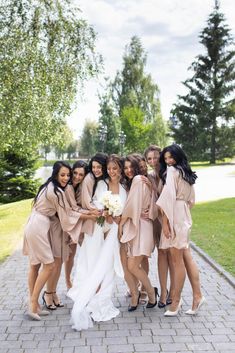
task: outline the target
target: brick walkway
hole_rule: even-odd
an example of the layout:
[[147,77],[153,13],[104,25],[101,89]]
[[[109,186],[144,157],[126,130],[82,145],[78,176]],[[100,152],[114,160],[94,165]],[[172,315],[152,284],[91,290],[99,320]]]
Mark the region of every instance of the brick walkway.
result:
[[[168,318],[163,316],[164,310],[157,308],[150,310],[145,310],[142,306],[132,313],[127,312],[128,300],[124,297],[125,286],[122,280],[117,281],[115,292],[115,304],[120,307],[121,313],[118,317],[108,322],[97,324],[91,329],[81,332],[76,332],[71,329],[69,322],[72,303],[65,295],[64,277],[60,280],[58,292],[65,303],[65,307],[57,310],[40,322],[30,321],[25,314],[27,308],[26,304],[27,296],[27,258],[23,257],[19,250],[0,267],[0,353],[116,353],[121,352],[130,353],[137,352],[141,353],[150,352],[210,353],[214,352],[223,353],[235,352],[235,327],[234,288],[194,252],[194,256],[200,267],[203,292],[209,303],[203,307],[197,317],[188,317],[183,312],[191,306],[191,290],[187,281],[183,293],[183,311],[178,317]],[[153,284],[158,285],[155,275],[155,258],[151,262],[151,275]]]

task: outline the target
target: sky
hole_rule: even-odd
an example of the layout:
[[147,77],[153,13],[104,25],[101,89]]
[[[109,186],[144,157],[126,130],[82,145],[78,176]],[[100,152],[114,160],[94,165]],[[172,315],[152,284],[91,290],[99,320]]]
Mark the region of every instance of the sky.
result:
[[[169,117],[172,105],[177,102],[177,95],[186,93],[182,81],[192,76],[188,69],[196,56],[204,52],[203,46],[199,42],[199,34],[206,25],[206,21],[214,6],[214,0],[74,0],[81,10],[81,17],[87,20],[94,28],[97,33],[97,41],[96,46],[99,53],[104,57],[104,72],[96,79],[89,80],[85,85],[85,89],[76,109],[68,119],[68,123],[76,139],[81,136],[84,125],[86,119],[93,120],[98,120],[99,115],[98,92],[102,93],[104,85],[104,77],[114,78],[117,71],[122,68],[122,59],[125,47],[129,43],[132,36],[136,35],[140,38],[147,55],[146,73],[150,73],[154,81],[159,86],[162,115],[166,121]],[[227,24],[231,30],[231,33],[235,39],[235,0],[219,0],[220,7],[225,16]]]

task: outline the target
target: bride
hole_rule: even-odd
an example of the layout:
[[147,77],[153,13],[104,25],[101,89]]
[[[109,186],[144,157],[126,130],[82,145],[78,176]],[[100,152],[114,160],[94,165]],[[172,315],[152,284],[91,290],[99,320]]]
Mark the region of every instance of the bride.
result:
[[[73,299],[74,303],[71,315],[71,319],[72,327],[77,330],[86,329],[93,326],[93,321],[106,321],[115,317],[119,314],[119,310],[113,305],[112,298],[112,293],[115,275],[123,277],[123,271],[120,259],[118,235],[118,224],[120,221],[120,217],[114,217],[106,215],[104,225],[102,226],[95,222],[85,221],[83,226],[85,234],[84,240],[80,249],[75,270],[75,274],[72,288],[68,291],[68,296]],[[84,180],[82,190],[82,199],[83,207],[88,209],[95,208],[101,209],[100,201],[103,195],[109,190],[114,194],[119,195],[123,207],[126,199],[126,191],[120,183],[122,164],[120,159],[117,155],[112,155],[108,158],[103,153],[97,153],[90,161],[91,171]]]

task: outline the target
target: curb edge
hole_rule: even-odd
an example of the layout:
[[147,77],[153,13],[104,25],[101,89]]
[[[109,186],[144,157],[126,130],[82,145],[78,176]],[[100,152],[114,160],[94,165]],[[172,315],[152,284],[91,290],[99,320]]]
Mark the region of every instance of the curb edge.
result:
[[229,273],[220,265],[216,262],[199,247],[192,241],[190,241],[191,248],[195,251],[210,265],[222,276],[223,276],[228,283],[234,288],[235,288],[235,278]]

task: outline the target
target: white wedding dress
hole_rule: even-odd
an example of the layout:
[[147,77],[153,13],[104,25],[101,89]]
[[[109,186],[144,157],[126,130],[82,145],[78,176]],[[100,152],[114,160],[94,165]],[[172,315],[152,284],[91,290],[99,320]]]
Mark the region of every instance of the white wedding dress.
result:
[[[79,331],[93,326],[93,321],[106,321],[115,317],[119,314],[119,310],[113,305],[112,298],[112,293],[115,276],[117,275],[123,278],[124,275],[120,258],[120,247],[118,237],[118,227],[117,223],[107,224],[106,221],[102,227],[96,223],[93,235],[85,234],[83,242],[78,254],[73,283],[73,287],[68,291],[68,295],[74,302],[71,314],[71,320],[72,328]],[[94,202],[100,200],[102,196],[107,190],[107,184],[103,181],[99,181],[93,198]],[[126,191],[119,183],[119,194],[123,207],[126,200]],[[107,234],[104,239],[104,233]]]

